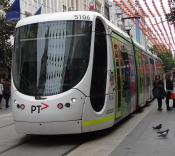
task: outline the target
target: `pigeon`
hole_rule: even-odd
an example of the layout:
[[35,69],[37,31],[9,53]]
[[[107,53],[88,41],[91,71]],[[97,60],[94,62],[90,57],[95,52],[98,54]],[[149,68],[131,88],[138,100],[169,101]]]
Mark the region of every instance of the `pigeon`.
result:
[[162,124],[159,124],[159,125],[151,127],[156,130],[160,130],[162,128]]
[[160,135],[158,136],[166,137],[169,131],[169,129],[165,129],[167,130],[163,130],[156,133]]

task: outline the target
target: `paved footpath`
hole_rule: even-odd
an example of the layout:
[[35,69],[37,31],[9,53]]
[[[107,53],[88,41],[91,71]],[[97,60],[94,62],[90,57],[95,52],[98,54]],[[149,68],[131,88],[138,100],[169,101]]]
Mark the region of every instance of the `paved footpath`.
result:
[[[166,110],[165,105],[165,100],[164,102],[163,111],[157,111],[157,108],[156,101],[154,101],[155,104],[151,106],[153,108],[152,109],[149,113],[133,130],[112,152],[109,156],[175,156],[175,110],[169,111]],[[170,130],[167,136],[168,137],[159,137],[155,129],[153,131],[152,126],[160,124],[161,122],[162,126],[162,130],[169,128]],[[170,107],[171,105],[173,103],[170,103]]]
[[5,114],[11,113],[11,97],[9,100],[9,108],[5,108],[5,102],[4,98],[2,98],[1,105],[2,108],[0,110],[0,115]]

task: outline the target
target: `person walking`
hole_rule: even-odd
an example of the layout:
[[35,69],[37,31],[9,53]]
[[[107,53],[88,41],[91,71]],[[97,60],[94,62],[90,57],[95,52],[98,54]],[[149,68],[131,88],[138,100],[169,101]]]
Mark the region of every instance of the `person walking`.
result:
[[[175,70],[173,73],[173,80],[172,78],[173,84],[173,90],[175,93]],[[172,108],[174,108],[175,110],[175,99],[173,99],[173,104]]]
[[156,97],[158,104],[158,110],[161,111],[162,109],[162,99],[166,98],[165,97],[166,92],[165,94],[164,84],[163,80],[160,79],[160,75],[156,75],[155,78],[154,82],[153,83],[153,95],[155,99]]
[[8,104],[10,96],[10,91],[11,93],[10,88],[10,83],[8,79],[6,79],[3,85],[4,89],[3,96],[5,100],[6,104],[6,108],[10,107],[9,106]]
[[172,74],[171,76],[171,73],[167,73],[165,77],[166,81],[166,103],[167,111],[168,111],[172,110],[169,105],[169,102],[171,94],[173,91],[173,82],[171,78]]
[[3,95],[3,84],[1,78],[0,81],[0,109],[2,109],[1,102]]

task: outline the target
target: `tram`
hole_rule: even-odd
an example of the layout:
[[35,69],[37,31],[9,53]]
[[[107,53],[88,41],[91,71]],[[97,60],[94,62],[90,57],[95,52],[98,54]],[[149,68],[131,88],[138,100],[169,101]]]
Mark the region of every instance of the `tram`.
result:
[[12,97],[12,110],[16,130],[18,133],[43,135],[84,133],[104,129],[111,127],[127,116],[145,105],[152,97],[152,82],[155,74],[162,74],[162,66],[159,58],[147,51],[127,34],[111,23],[100,14],[95,12],[83,11],[76,11],[72,12],[64,12],[49,14],[45,14],[28,17],[20,20],[16,25],[15,38],[15,45],[12,62],[12,85],[11,89]]

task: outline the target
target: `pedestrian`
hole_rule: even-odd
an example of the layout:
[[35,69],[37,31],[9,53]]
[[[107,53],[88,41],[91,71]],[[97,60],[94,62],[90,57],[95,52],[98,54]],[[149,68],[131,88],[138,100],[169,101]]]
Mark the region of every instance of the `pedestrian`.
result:
[[3,84],[1,78],[0,79],[0,109],[2,109],[1,102],[3,95]]
[[[173,84],[173,90],[175,93],[175,70],[173,73],[173,80],[172,78]],[[174,108],[175,110],[175,99],[173,99],[173,104],[172,108]]]
[[10,96],[11,91],[10,90],[10,83],[8,79],[7,78],[4,82],[3,87],[4,87],[3,96],[5,100],[6,106],[7,109],[9,106],[8,104]]
[[162,79],[161,81],[160,75],[156,75],[155,78],[154,82],[153,83],[153,95],[155,99],[156,97],[158,104],[158,110],[161,111],[162,109],[162,99],[164,99],[166,94],[165,91],[164,87],[164,83]]
[[169,103],[170,97],[173,91],[173,82],[171,78],[171,76],[172,76],[170,72],[168,73],[167,73],[165,77],[166,81],[166,103],[167,111],[168,111],[172,110],[169,105]]

